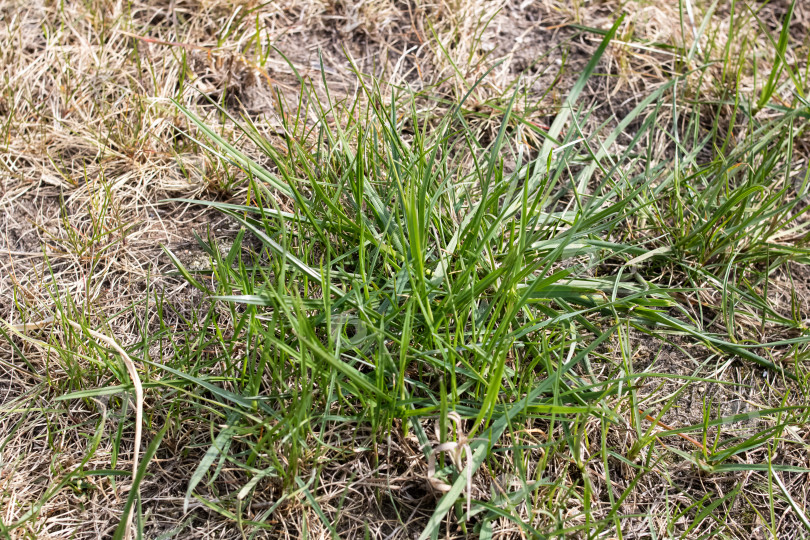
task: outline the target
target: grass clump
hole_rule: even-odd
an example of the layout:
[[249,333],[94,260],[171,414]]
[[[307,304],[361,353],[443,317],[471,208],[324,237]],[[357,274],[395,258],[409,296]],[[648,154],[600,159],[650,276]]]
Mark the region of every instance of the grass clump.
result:
[[[250,158],[182,105],[181,109],[210,141],[211,150],[249,175],[248,204],[208,202],[242,227],[227,253],[201,239],[211,258],[211,273],[194,274],[172,257],[181,274],[196,288],[231,307],[225,321],[211,311],[205,325],[219,348],[222,384],[209,398],[227,407],[209,410],[223,426],[190,479],[187,502],[204,482],[212,486],[225,461],[245,474],[240,490],[206,504],[234,516],[269,482],[285,493],[273,507],[298,497],[332,534],[348,534],[340,505],[327,512],[317,503],[323,471],[364,454],[368,475],[380,482],[376,497],[393,513],[392,528],[408,526],[409,504],[390,488],[402,480],[443,495],[418,529],[425,539],[447,522],[484,536],[503,518],[528,535],[563,535],[618,530],[621,503],[647,474],[666,474],[667,462],[675,458],[709,474],[748,471],[795,473],[805,470],[788,464],[744,462],[738,456],[756,451],[807,416],[805,408],[788,405],[724,416],[705,403],[702,423],[662,432],[681,441],[680,447],[661,442],[660,421],[681,396],[682,389],[663,396],[638,393],[640,383],[668,377],[654,372],[636,372],[628,336],[636,331],[663,339],[699,343],[708,353],[701,367],[739,358],[748,366],[760,365],[784,382],[805,379],[806,334],[802,322],[771,307],[759,284],[767,281],[766,259],[774,267],[806,257],[803,248],[776,249],[772,242],[793,224],[803,231],[785,151],[799,132],[794,123],[802,108],[757,126],[727,156],[715,151],[718,133],[700,131],[700,108],[692,108],[685,125],[693,137],[685,143],[674,126],[671,160],[653,161],[653,130],[663,97],[675,100],[676,79],[649,96],[608,131],[583,132],[591,114],[576,102],[615,30],[614,26],[574,87],[539,149],[524,145],[524,130],[532,128],[514,111],[515,95],[505,105],[496,136],[486,145],[464,115],[463,100],[441,116],[423,112],[430,96],[392,87],[385,94],[375,79],[357,72],[360,98],[341,105],[304,82],[300,101],[282,114],[285,146],[276,148],[247,120],[242,133],[260,150],[261,158]],[[704,520],[721,506],[728,515],[742,493],[735,489],[718,499],[674,503],[681,518],[670,530],[725,530],[721,519]],[[795,332],[770,344],[734,328],[745,316]],[[723,426],[773,417],[777,420],[742,437],[721,435]],[[633,442],[621,451],[608,443],[615,429],[629,429]],[[610,150],[630,123],[640,126],[624,150]],[[722,304],[691,300],[709,289],[722,295]],[[392,457],[393,448],[418,464],[405,468]],[[718,383],[696,371],[684,381]],[[619,468],[633,478],[614,485]],[[447,452],[449,460],[434,466],[436,452]],[[248,525],[260,529],[268,525],[255,517]],[[346,481],[340,504],[351,500]],[[562,518],[574,499],[577,512]],[[245,248],[249,236],[257,240],[256,249]]]

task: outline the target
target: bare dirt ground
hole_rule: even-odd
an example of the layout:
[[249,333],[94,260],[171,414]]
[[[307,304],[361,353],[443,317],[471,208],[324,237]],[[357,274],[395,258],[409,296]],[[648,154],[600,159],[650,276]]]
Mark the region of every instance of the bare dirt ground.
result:
[[[48,318],[56,297],[66,298],[101,320],[121,344],[134,340],[154,316],[156,294],[166,306],[165,323],[180,327],[203,300],[176,276],[160,245],[169,246],[191,269],[202,256],[191,232],[205,236],[208,227],[220,238],[235,234],[233,225],[211,210],[164,199],[175,198],[245,201],[244,180],[193,141],[177,141],[189,125],[170,100],[177,99],[213,123],[221,119],[209,98],[235,115],[248,114],[270,141],[279,141],[278,100],[295,96],[299,84],[291,66],[271,48],[278,48],[304,77],[325,78],[332,93],[349,97],[358,91],[348,58],[362,71],[452,100],[497,63],[470,97],[470,108],[480,108],[482,126],[495,121],[499,99],[520,76],[531,97],[516,105],[538,125],[547,125],[602,37],[589,29],[606,30],[621,13],[627,17],[582,100],[595,109],[594,124],[629,110],[676,70],[673,57],[651,43],[687,43],[707,6],[695,2],[695,22],[683,22],[678,7],[667,1],[585,2],[452,0],[447,2],[284,0],[270,3],[197,1],[67,2],[1,0],[0,13],[0,317],[22,331]],[[52,402],[48,382],[77,376],[53,358],[60,353],[42,342],[0,338],[0,519],[8,526],[32,510],[36,516],[9,536],[23,538],[100,538],[110,536],[119,522],[126,485],[100,476],[95,487],[59,484],[59,478],[83,459],[93,434],[82,427],[91,414],[80,402]],[[336,467],[322,478],[321,506],[334,509],[350,475],[352,495],[343,507],[345,537],[410,538],[432,509],[423,465],[403,440],[390,447],[403,482],[395,488],[403,520],[416,525],[412,531],[397,526],[389,501],[377,501],[368,455]],[[188,476],[205,448],[207,424],[200,423],[170,441],[181,458],[162,453],[142,490],[144,512],[149,515],[148,538],[242,538],[233,522],[198,503],[184,511],[183,496]],[[769,381],[757,370],[734,367],[725,371],[731,386],[693,386],[663,420],[673,426],[698,422],[702,397],[718,393],[732,413],[769,400]],[[622,504],[621,513],[654,515],[668,497],[680,497],[672,482],[693,493],[722,493],[748,478],[731,475],[706,481],[692,469],[645,477],[637,497]],[[693,376],[705,356],[674,343],[665,347],[634,334],[637,368]],[[279,509],[274,537],[327,536],[301,505]],[[759,517],[748,512],[733,529],[738,538],[765,538]],[[112,456],[110,448],[100,448],[88,465],[100,469],[126,468],[127,456]],[[796,44],[806,39],[810,9],[799,1],[794,19]],[[776,30],[786,3],[773,2],[760,11],[760,18]],[[794,500],[810,501],[805,476],[794,475],[790,487]],[[797,264],[793,275],[803,303],[808,301],[807,268]],[[731,13],[722,5],[709,22],[721,39]],[[750,485],[750,498],[766,498],[760,479]],[[785,303],[790,299],[791,278],[780,276]],[[768,45],[754,25],[745,39]],[[100,369],[92,385],[115,384]],[[498,537],[518,535],[505,521]],[[223,134],[235,135],[231,122],[219,122]],[[794,458],[796,466],[810,466],[807,454]],[[110,422],[117,424],[124,411],[110,410]],[[719,67],[708,70],[708,77],[723,78]],[[754,81],[742,81],[743,90],[755,92]],[[670,394],[684,382],[673,380],[665,393]],[[60,328],[43,326],[43,332],[68,332]],[[634,538],[635,521],[623,533]],[[806,441],[806,428],[794,434]]]

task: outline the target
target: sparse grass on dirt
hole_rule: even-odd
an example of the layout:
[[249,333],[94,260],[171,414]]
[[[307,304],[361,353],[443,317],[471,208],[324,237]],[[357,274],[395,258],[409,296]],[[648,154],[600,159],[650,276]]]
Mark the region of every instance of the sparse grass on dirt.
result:
[[808,198],[808,10],[802,3],[608,2],[307,2],[177,2],[0,2],[0,164],[2,223],[0,294],[0,535],[11,538],[550,538],[803,538],[808,534],[810,290]]

